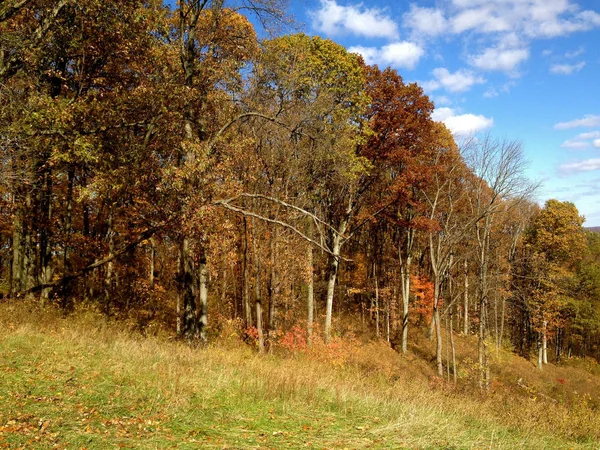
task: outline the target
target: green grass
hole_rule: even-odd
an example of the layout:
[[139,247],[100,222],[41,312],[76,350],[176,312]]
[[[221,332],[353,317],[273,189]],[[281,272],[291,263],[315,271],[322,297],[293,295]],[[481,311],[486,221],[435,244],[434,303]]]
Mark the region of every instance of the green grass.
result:
[[[3,305],[0,336],[0,448],[48,449],[172,448],[189,449],[205,448],[252,449],[308,448],[374,449],[381,448],[473,449],[494,448],[598,448],[598,417],[589,417],[591,410],[578,413],[565,407],[552,413],[550,406],[528,398],[505,404],[508,397],[482,396],[475,398],[445,386],[433,386],[422,379],[390,381],[389,377],[375,373],[369,376],[357,365],[336,366],[304,357],[259,356],[241,344],[229,343],[194,350],[165,338],[145,338],[117,330],[118,324],[108,325],[99,317],[63,320],[52,313],[18,314]],[[565,414],[578,423],[560,428],[557,424]]]

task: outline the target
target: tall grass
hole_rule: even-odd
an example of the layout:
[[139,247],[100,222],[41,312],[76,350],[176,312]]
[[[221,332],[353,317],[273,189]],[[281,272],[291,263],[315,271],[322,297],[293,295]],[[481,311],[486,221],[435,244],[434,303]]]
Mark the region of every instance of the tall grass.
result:
[[0,447],[20,448],[427,448],[599,448],[600,418],[591,402],[557,402],[536,394],[536,386],[528,385],[531,392],[522,392],[525,388],[499,384],[490,394],[482,394],[464,384],[456,388],[433,375],[426,360],[402,357],[380,343],[358,345],[355,341],[343,359],[316,358],[310,354],[258,356],[251,348],[234,340],[194,350],[166,336],[143,337],[92,312],[82,312],[65,319],[57,311],[21,305],[0,305]]

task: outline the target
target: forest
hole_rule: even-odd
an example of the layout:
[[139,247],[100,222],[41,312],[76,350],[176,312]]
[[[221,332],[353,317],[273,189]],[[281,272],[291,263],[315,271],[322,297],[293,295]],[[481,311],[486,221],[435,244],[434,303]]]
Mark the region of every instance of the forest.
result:
[[371,66],[333,41],[295,32],[279,0],[181,0],[171,8],[159,0],[10,0],[0,5],[0,291],[3,302],[31,301],[57,305],[66,314],[85,305],[116,321],[133,322],[146,335],[164,327],[195,348],[231,332],[259,353],[330,345],[353,336],[384,341],[401,354],[409,352],[416,334],[427,334],[435,343],[434,367],[440,377],[457,377],[454,335],[474,335],[477,341],[476,383],[487,390],[493,378],[488,360],[493,349],[506,348],[535,362],[538,367],[573,356],[600,359],[600,233],[587,231],[574,204],[555,200],[536,205],[537,184],[525,176],[527,164],[520,141],[486,135],[457,140],[443,124],[430,118],[435,106],[416,83],[406,83],[394,69]]

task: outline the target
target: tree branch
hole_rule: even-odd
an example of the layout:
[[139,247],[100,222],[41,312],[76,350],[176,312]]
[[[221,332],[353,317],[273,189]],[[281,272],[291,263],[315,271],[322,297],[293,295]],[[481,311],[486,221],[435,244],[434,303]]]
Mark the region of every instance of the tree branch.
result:
[[239,197],[236,197],[232,199],[215,201],[213,204],[224,208],[242,215],[255,218],[265,222],[279,225],[292,231],[305,240],[309,242],[335,258],[339,258],[348,261],[348,260],[338,255],[335,255],[330,249],[307,236],[291,224],[281,221],[282,220],[268,218],[259,214],[231,205],[229,202]]
[[20,293],[24,295],[31,293],[38,292],[44,289],[60,287],[65,285],[69,282],[78,278],[112,261],[121,255],[128,252],[137,247],[137,245],[153,236],[157,232],[166,224],[163,224],[158,226],[149,228],[144,231],[133,240],[123,247],[112,254],[100,260],[93,263],[89,264],[82,269],[72,274],[66,275],[50,283],[41,284],[30,288]]

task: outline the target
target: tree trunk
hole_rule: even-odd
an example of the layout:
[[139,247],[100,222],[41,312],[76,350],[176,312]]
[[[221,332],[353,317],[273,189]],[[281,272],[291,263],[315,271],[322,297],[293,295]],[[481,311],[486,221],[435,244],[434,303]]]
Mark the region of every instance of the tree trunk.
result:
[[11,275],[11,296],[16,297],[21,293],[33,286],[33,277],[34,255],[32,233],[33,232],[31,223],[33,210],[31,190],[31,186],[26,186],[22,189],[26,192],[15,196],[16,209],[13,221],[13,232],[12,241],[13,245]]
[[453,315],[451,311],[450,312],[450,340],[451,348],[452,360],[452,364],[453,380],[456,385],[457,382],[457,373],[456,360],[455,347],[453,335]]
[[[176,309],[177,315],[176,322],[177,336],[180,337],[182,332],[181,327],[181,304],[182,297],[181,282],[179,279],[177,287],[177,302]],[[179,255],[177,258],[177,272],[181,272],[181,251],[179,251]],[[181,273],[178,275],[181,276]]]
[[243,297],[242,302],[244,310],[245,316],[245,323],[246,327],[250,327],[253,323],[252,318],[252,313],[250,303],[249,287],[250,281],[249,271],[248,244],[248,238],[247,221],[245,217],[243,219],[244,228],[243,247],[242,271],[243,273],[242,279],[243,285],[241,292]]
[[502,300],[501,311],[500,336],[499,337],[500,340],[499,345],[502,349],[504,332],[505,316],[506,300],[503,296]]
[[209,277],[205,250],[202,249],[199,261],[199,316],[198,320],[199,330],[199,336],[202,342],[207,342],[208,310],[208,281]]
[[270,234],[270,260],[268,294],[269,294],[268,317],[267,329],[269,334],[275,329],[276,315],[276,291],[277,287],[276,272],[276,264],[277,230],[273,227]]
[[156,243],[155,241],[152,237],[150,240],[150,253],[149,276],[149,285],[150,289],[154,289],[155,275],[155,269],[156,247]]
[[[111,260],[106,265],[106,270],[104,282],[104,297],[105,302],[104,306],[105,310],[105,314],[108,318],[110,315],[113,280],[113,261]],[[112,257],[114,253],[114,233],[113,226],[114,216],[113,211],[114,207],[112,203],[109,209],[109,213],[107,223],[107,233],[109,252],[109,257]]]
[[325,336],[325,342],[329,343],[331,339],[332,316],[333,308],[334,291],[337,274],[339,266],[341,252],[342,238],[348,224],[348,219],[342,219],[338,232],[334,233],[333,240],[332,256],[330,254],[330,267],[328,280],[326,304],[326,311],[325,328],[324,332]]
[[314,322],[314,275],[313,248],[310,242],[307,248],[308,276],[309,276],[307,288],[307,343],[309,347],[312,346],[312,342]]
[[200,336],[200,328],[198,320],[198,316],[195,287],[197,285],[196,280],[196,273],[194,267],[190,245],[190,241],[188,237],[182,237],[180,240],[180,290],[183,307],[182,334],[185,339],[190,343],[196,342]]
[[440,288],[440,283],[436,276],[434,282],[434,303],[433,318],[432,320],[434,324],[436,339],[436,359],[438,374],[441,377],[443,377],[443,370],[442,347],[442,338],[440,318],[439,310]]
[[538,348],[538,359],[537,366],[539,370],[542,370],[543,366],[543,352],[542,337],[542,333],[538,333],[538,340],[537,344]]
[[402,340],[401,345],[402,351],[405,355],[407,353],[408,339],[409,311],[410,281],[410,275],[412,259],[412,250],[414,239],[414,230],[410,227],[407,231],[406,252],[405,258],[402,257],[401,245],[399,245],[400,276],[401,280],[402,312]]
[[378,280],[377,271],[377,267],[375,263],[373,269],[374,273],[375,293],[375,307],[376,329],[376,337],[379,338],[380,336],[380,318],[379,295]]
[[252,221],[252,234],[253,254],[255,270],[255,281],[254,285],[255,295],[256,325],[258,337],[258,348],[260,353],[264,353],[265,348],[263,328],[262,291],[261,293],[260,278],[260,261],[257,249],[255,232],[254,221]]
[[468,262],[466,258],[464,261],[464,307],[463,305],[464,310],[464,314],[463,321],[464,319],[463,328],[463,333],[466,337],[469,333],[470,328],[469,319],[469,297],[468,292],[469,288],[468,269]]
[[544,319],[543,323],[542,342],[542,356],[543,362],[544,364],[548,364],[547,350],[547,327],[548,323]]
[[[40,228],[40,268],[38,284],[47,284],[52,282],[53,275],[51,238],[52,234],[52,179],[50,170],[44,171],[44,185],[41,191],[40,208],[43,223]],[[41,290],[40,296],[42,303],[49,299],[51,288],[46,288]],[[72,198],[72,174],[70,173],[69,187],[71,191]]]

